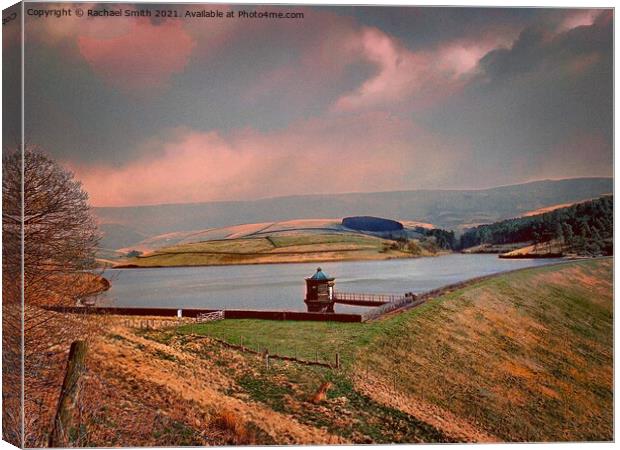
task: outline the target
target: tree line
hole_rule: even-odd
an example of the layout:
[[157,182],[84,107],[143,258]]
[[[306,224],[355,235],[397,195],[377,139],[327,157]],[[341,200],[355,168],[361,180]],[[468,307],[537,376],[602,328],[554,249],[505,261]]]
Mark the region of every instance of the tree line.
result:
[[449,231],[444,229],[436,228],[430,229],[422,227],[415,227],[415,232],[419,233],[425,237],[430,237],[434,238],[435,243],[439,248],[449,250],[453,250],[457,248],[458,240],[456,239],[454,231]]
[[609,255],[613,253],[613,196],[609,195],[593,200],[554,210],[550,212],[534,216],[510,219],[469,229],[461,236],[459,244],[461,249],[483,244],[506,244],[524,242],[531,242],[535,244],[547,243],[555,240],[563,245],[563,251],[586,255],[597,255],[604,254]]

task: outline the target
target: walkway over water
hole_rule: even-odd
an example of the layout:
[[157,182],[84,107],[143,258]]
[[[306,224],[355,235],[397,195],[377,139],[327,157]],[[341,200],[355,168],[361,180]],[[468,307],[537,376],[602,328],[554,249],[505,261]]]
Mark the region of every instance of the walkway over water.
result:
[[406,295],[400,294],[389,294],[367,293],[343,292],[335,291],[333,299],[335,303],[344,305],[363,306],[367,306],[371,307],[376,306],[381,306],[385,304],[398,302],[405,299]]

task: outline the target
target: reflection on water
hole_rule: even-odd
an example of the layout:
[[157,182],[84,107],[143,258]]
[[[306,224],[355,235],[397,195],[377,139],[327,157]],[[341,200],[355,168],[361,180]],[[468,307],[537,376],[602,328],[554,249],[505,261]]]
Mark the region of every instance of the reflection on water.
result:
[[[444,285],[476,277],[525,267],[543,265],[558,261],[539,259],[517,260],[498,259],[496,255],[480,255],[452,254],[438,257],[376,261],[228,266],[139,269],[109,269],[103,274],[112,281],[112,288],[105,294],[103,301],[114,306],[149,307],[253,309],[268,309],[305,310],[304,297],[304,278],[312,275],[319,264],[327,274],[336,278],[336,290],[359,292],[398,293],[427,291]],[[337,312],[358,312],[366,308],[336,305]]]

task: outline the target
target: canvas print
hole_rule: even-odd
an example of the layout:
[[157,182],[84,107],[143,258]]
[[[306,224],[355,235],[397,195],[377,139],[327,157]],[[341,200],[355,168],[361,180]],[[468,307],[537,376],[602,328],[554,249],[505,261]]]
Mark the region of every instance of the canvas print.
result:
[[3,439],[18,447],[106,447],[613,441],[613,9],[230,4],[22,2],[3,10],[3,283]]

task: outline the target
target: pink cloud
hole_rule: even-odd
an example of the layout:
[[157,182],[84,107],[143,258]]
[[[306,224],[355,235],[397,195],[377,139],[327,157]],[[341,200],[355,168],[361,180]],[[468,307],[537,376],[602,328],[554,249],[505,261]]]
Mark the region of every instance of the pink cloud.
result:
[[[85,60],[96,75],[110,85],[125,91],[145,92],[154,87],[164,86],[174,74],[182,72],[187,65],[196,41],[185,28],[182,21],[166,20],[156,24],[147,17],[123,17],[117,18],[95,17],[78,17],[73,15],[58,19],[44,20],[26,16],[26,37],[45,45],[61,49],[64,57],[71,62]],[[95,7],[94,4],[75,4],[85,9]],[[123,10],[136,9],[130,5],[122,5]],[[55,8],[48,5],[41,8]]]
[[361,58],[377,66],[378,70],[377,74],[367,80],[354,92],[341,96],[334,105],[335,111],[346,111],[383,106],[396,103],[413,98],[422,105],[446,96],[460,89],[474,73],[480,58],[493,49],[510,42],[511,34],[488,33],[476,38],[469,37],[441,43],[434,48],[415,51],[411,51],[391,36],[375,28],[364,28],[358,36]]
[[145,18],[138,18],[133,21],[133,25],[123,33],[115,36],[105,37],[82,35],[78,37],[78,47],[81,54],[97,74],[107,82],[124,90],[158,87],[166,83],[173,74],[182,72],[189,60],[190,53],[195,44],[193,40],[183,28],[180,23],[171,20],[156,24]]
[[561,22],[558,28],[557,32],[562,32],[581,26],[589,26],[593,24],[596,18],[601,12],[601,10],[591,9],[581,9],[577,10],[574,10],[568,13]]
[[150,155],[118,167],[96,166],[71,166],[89,193],[93,204],[100,206],[113,206],[257,198],[291,194],[387,190],[424,185],[451,168],[444,164],[450,158],[442,144],[409,121],[382,113],[369,113],[363,115],[316,119],[298,123],[283,131],[264,133],[252,129],[240,130],[228,136],[213,132],[199,132],[183,128],[172,130],[167,140],[153,144]]

